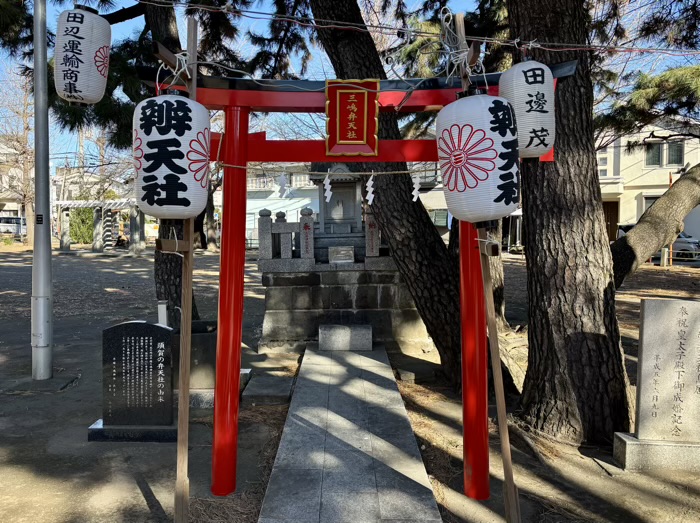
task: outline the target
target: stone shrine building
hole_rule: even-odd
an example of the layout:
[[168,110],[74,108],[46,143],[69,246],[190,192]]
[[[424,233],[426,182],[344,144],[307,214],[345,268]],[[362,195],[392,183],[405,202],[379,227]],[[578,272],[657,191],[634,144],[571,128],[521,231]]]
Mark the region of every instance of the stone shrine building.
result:
[[331,196],[326,202],[324,182],[325,174],[310,175],[319,192],[319,211],[315,212],[310,208],[301,209],[299,222],[288,222],[284,212],[273,213],[265,208],[259,211],[258,225],[259,253],[258,263],[266,291],[265,303],[266,309],[259,351],[302,351],[308,341],[317,340],[319,324],[372,324],[373,341],[381,343],[391,350],[411,351],[432,349],[433,345],[407,288],[400,276],[366,200],[365,187],[360,175],[351,172],[361,167],[347,164],[312,164],[311,172],[329,172]]

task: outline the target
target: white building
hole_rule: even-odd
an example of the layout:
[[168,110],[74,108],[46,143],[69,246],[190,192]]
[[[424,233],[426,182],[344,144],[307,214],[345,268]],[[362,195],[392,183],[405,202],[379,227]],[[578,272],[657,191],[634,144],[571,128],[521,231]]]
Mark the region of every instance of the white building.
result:
[[[635,224],[649,206],[668,190],[670,184],[678,179],[684,166],[693,166],[700,163],[700,139],[681,136],[669,137],[684,130],[683,124],[673,120],[668,120],[657,125],[647,127],[641,132],[620,138],[597,152],[598,169],[604,209],[610,240],[616,239],[618,225],[628,225]],[[685,231],[692,236],[700,237],[700,207],[698,207],[685,219]],[[644,142],[643,146],[630,149],[630,142],[635,143]],[[696,134],[700,130],[700,126],[696,126]]]

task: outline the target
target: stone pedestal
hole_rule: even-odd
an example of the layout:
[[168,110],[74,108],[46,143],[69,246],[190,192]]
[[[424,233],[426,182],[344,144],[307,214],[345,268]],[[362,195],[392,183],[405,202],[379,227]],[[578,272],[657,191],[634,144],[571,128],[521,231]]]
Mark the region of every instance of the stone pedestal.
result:
[[[409,353],[426,350],[433,350],[434,346],[406,286],[402,282],[396,268],[378,267],[374,270],[365,270],[365,264],[345,264],[346,270],[339,266],[319,265],[307,272],[263,272],[263,284],[266,288],[265,311],[262,336],[258,348],[260,352],[301,352],[307,343],[318,339],[319,326],[329,324],[346,326],[355,325],[371,325],[374,342],[384,344],[387,348]],[[374,258],[375,261],[383,260],[391,262],[389,258]],[[290,262],[302,260],[270,260]]]
[[632,434],[619,432],[614,434],[614,459],[623,469],[633,471],[645,471],[664,470],[700,473],[700,444],[694,443],[676,443],[667,441],[649,440],[641,440]]

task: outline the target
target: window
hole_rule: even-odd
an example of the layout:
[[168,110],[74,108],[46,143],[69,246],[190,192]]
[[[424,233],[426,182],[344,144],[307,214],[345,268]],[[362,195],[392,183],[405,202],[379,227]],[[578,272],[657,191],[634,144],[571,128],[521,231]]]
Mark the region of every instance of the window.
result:
[[603,156],[598,158],[598,165],[601,166],[607,166],[608,162],[607,156]]
[[607,175],[607,169],[599,169],[599,176],[602,177],[606,177]]
[[667,165],[683,165],[684,161],[684,141],[670,141],[667,145],[668,149]]
[[645,165],[649,167],[657,167],[661,166],[661,143],[646,143],[646,154]]
[[603,154],[607,154],[608,150],[608,146],[603,146],[605,147],[601,147],[598,151],[598,153]]
[[644,209],[645,211],[651,207],[655,201],[659,199],[659,197],[658,196],[654,197],[649,197],[645,196],[644,199]]

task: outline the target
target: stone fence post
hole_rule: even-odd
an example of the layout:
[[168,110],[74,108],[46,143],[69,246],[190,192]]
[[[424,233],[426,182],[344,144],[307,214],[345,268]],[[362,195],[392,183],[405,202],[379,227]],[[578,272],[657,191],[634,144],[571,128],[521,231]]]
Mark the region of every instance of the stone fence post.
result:
[[300,258],[310,259],[314,259],[314,222],[312,209],[306,207],[301,210],[299,238],[300,252]]
[[[292,259],[292,233],[280,233],[275,235],[277,237],[276,244],[278,247],[281,259]],[[276,218],[275,223],[286,223],[286,213],[281,211],[276,213]]]
[[93,238],[92,251],[97,253],[98,252],[103,252],[104,245],[103,242],[103,233],[102,214],[103,210],[100,206],[93,209]]
[[60,247],[59,247],[61,251],[70,251],[71,240],[70,235],[70,209],[64,207],[61,211],[61,226]]
[[129,251],[132,254],[138,254],[142,252],[141,245],[141,237],[143,233],[140,227],[139,210],[137,206],[133,205],[130,209],[130,228]]
[[372,213],[368,211],[365,215],[365,246],[366,250],[365,255],[367,257],[375,257],[379,256],[379,246],[380,242],[378,225]]
[[272,233],[272,226],[271,211],[267,209],[263,209],[259,211],[258,228],[259,250],[259,259],[272,259],[273,252]]

